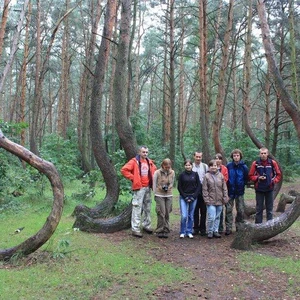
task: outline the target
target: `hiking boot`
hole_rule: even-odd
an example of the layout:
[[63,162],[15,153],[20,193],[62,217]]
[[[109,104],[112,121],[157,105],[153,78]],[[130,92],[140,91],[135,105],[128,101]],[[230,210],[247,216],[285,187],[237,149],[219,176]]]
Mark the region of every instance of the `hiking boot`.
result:
[[232,232],[231,230],[230,230],[226,230],[225,235],[227,236],[233,233]]
[[206,236],[207,235],[205,231],[201,231],[200,235],[202,236]]
[[140,232],[134,231],[132,231],[132,235],[136,237],[142,238],[143,236],[144,235]]
[[162,232],[160,232],[156,234],[158,238],[164,238],[164,233]]
[[150,228],[143,228],[143,229],[146,233],[151,234],[153,233],[153,230]]
[[218,232],[214,232],[213,235],[215,238],[221,238],[221,236]]
[[211,232],[209,232],[207,236],[210,240],[211,239],[213,238],[213,233]]
[[163,238],[168,238],[168,233],[164,232],[166,233],[163,233]]

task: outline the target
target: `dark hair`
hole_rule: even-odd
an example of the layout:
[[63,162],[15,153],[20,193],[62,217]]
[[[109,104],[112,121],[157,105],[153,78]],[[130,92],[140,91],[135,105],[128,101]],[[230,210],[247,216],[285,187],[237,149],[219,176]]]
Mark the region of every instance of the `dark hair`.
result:
[[220,153],[216,153],[215,156],[215,158],[217,158],[221,160],[223,159],[222,156],[222,154]]
[[214,165],[215,163],[216,165],[216,160],[213,159],[209,161],[208,164],[209,167]]
[[230,157],[233,159],[233,154],[237,153],[240,154],[240,158],[242,159],[243,155],[241,150],[239,149],[234,149],[231,153]]
[[184,166],[188,163],[190,163],[192,166],[192,160],[190,159],[185,159],[184,162]]

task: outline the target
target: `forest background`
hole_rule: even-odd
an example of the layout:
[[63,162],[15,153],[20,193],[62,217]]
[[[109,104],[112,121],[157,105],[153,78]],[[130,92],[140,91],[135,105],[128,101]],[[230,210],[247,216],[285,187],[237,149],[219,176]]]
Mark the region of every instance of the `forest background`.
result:
[[[299,173],[299,142],[291,119],[282,106],[265,58],[255,2],[249,1],[110,1],[106,2],[100,1],[14,1],[6,0],[0,2],[3,9],[0,34],[1,75],[0,80],[0,127],[5,135],[45,159],[54,163],[65,182],[85,176],[94,182],[105,182],[106,188],[115,185],[104,175],[108,168],[113,168],[122,191],[128,190],[128,184],[119,174],[120,167],[128,158],[133,156],[138,145],[145,144],[149,146],[151,158],[159,165],[162,158],[171,157],[177,174],[182,168],[182,160],[201,148],[206,162],[218,151],[227,159],[232,149],[240,147],[248,164],[257,157],[257,148],[262,145],[268,147],[283,169],[285,180]],[[299,1],[266,1],[266,10],[276,57],[282,79],[298,108],[299,102],[298,80],[299,70],[297,62],[299,55]],[[37,181],[40,176],[35,170],[25,166],[21,169],[20,161],[1,149],[1,197],[22,194],[33,179]]]
[[[179,244],[177,235],[169,239],[169,244],[159,245],[148,236],[145,243],[131,243],[126,230],[112,235],[87,235],[70,229],[74,221],[71,215],[76,205],[83,203],[90,207],[96,205],[108,196],[112,199],[102,216],[119,215],[130,203],[130,183],[120,176],[120,167],[135,154],[138,145],[147,144],[150,150],[150,156],[158,166],[165,157],[171,157],[177,175],[181,171],[183,158],[190,158],[195,150],[202,149],[205,163],[217,152],[222,153],[226,163],[232,149],[240,148],[248,165],[257,158],[259,146],[265,145],[280,164],[286,182],[298,176],[300,170],[299,151],[299,137],[290,117],[282,105],[280,93],[266,60],[257,8],[257,1],[126,0],[114,1],[0,0],[2,12],[0,35],[0,128],[6,137],[54,164],[58,170],[65,187],[64,202],[64,215],[55,236],[42,250],[20,263],[33,268],[19,268],[18,254],[13,257],[10,265],[1,262],[1,273],[6,280],[1,287],[8,297],[12,295],[27,297],[33,291],[32,300],[42,292],[56,299],[64,291],[71,291],[74,298],[81,299],[83,295],[100,299],[112,287],[119,290],[110,293],[122,293],[132,299],[147,286],[144,298],[166,295],[172,290],[175,294],[174,298],[193,293],[196,300],[200,293],[194,286],[204,287],[196,279],[210,275],[205,269],[195,276],[180,258],[171,256],[179,248],[185,252],[185,243]],[[226,246],[228,263],[220,262],[225,268],[234,264],[232,284],[236,283],[236,273],[243,284],[234,288],[226,282],[219,287],[217,282],[212,291],[200,290],[203,295],[209,294],[216,300],[215,293],[263,299],[265,290],[276,298],[281,297],[284,289],[288,300],[299,296],[297,271],[299,242],[297,221],[283,239],[267,244],[265,250],[260,247],[258,254],[240,255],[229,248],[230,240],[221,239]],[[53,202],[50,185],[43,174],[1,148],[0,153],[0,220],[7,225],[1,227],[1,247],[11,247],[29,237],[41,227]],[[266,13],[278,68],[285,87],[295,103],[295,111],[299,112],[299,1],[265,1]],[[266,285],[258,279],[253,289],[248,289],[248,282],[253,283],[253,277],[262,279],[271,274],[276,279],[281,278],[283,284]],[[140,266],[131,254],[143,248],[145,252]],[[175,205],[171,224],[179,224],[179,210]],[[206,241],[201,250],[208,254],[212,248]],[[165,254],[161,264],[153,262],[161,257],[161,248]],[[214,271],[217,279],[226,271],[219,269]],[[77,276],[77,265],[82,268],[82,276]],[[255,266],[245,266],[247,261],[256,262]],[[151,275],[147,283],[143,282],[147,273]],[[169,265],[170,259],[175,261],[174,267]],[[179,282],[185,286],[178,292]],[[277,270],[271,273],[268,264]],[[67,257],[71,260],[54,261]],[[51,253],[50,261],[45,253]],[[204,267],[210,268],[212,261]],[[15,288],[16,279],[20,284]]]

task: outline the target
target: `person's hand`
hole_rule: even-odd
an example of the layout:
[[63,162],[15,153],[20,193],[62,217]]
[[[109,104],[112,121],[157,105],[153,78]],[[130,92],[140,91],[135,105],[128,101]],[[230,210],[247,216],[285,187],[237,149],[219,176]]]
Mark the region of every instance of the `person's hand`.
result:
[[263,175],[258,177],[259,181],[264,180],[266,180],[266,176]]

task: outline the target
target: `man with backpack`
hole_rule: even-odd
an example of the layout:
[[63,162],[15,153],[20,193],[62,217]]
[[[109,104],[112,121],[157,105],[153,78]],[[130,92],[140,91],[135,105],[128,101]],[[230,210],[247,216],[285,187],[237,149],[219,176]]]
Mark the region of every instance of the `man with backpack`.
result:
[[252,163],[249,173],[249,180],[253,181],[256,194],[256,210],[255,223],[257,224],[262,223],[263,219],[263,215],[264,203],[266,208],[266,215],[267,221],[273,219],[273,196],[274,184],[278,183],[281,179],[282,175],[278,165],[276,161],[269,158],[269,152],[267,148],[263,147],[259,151],[260,158]]

